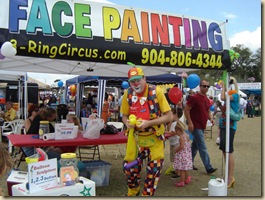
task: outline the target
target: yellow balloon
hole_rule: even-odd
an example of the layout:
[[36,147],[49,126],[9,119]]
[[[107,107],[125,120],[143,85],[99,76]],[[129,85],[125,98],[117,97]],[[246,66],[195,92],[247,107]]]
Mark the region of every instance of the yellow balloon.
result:
[[136,116],[134,115],[130,115],[129,118],[130,124],[134,125],[135,123],[136,125]]

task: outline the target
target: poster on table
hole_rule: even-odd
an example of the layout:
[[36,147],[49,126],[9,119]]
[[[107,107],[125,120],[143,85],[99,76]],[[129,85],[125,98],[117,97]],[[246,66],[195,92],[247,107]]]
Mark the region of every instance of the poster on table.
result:
[[126,6],[78,0],[64,0],[60,1],[54,0],[0,0],[1,5],[0,10],[0,47],[5,41],[10,41],[17,51],[17,56],[26,56],[68,60],[74,60],[90,62],[125,64],[129,61],[137,65],[157,66],[178,68],[205,69],[223,70],[231,64],[229,53],[228,51],[230,47],[226,32],[226,27],[227,23],[213,20],[170,13],[159,12],[151,10],[133,8]]
[[55,125],[55,140],[56,140],[73,139],[77,137],[78,129],[78,127],[73,125],[75,124],[73,123],[64,123],[58,124],[60,123],[56,124]]
[[58,185],[58,178],[57,163],[57,159],[51,159],[43,161],[28,164],[28,171],[29,189],[30,193],[35,193],[44,190],[48,188],[57,187]]

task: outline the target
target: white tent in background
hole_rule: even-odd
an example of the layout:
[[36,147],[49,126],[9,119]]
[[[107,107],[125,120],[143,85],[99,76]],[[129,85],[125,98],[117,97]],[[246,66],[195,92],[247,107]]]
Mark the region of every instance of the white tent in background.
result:
[[[22,112],[25,119],[26,119],[27,114],[28,110],[28,97],[27,99],[28,94],[27,87],[27,72],[19,72],[0,70],[0,80],[3,81],[18,81],[18,93],[19,105],[18,110],[19,114],[22,114]],[[22,96],[24,93],[24,100],[25,98],[24,105],[22,105]],[[22,88],[24,89],[22,92]],[[23,108],[23,110],[20,109]]]
[[[221,93],[221,89],[217,89],[216,87],[210,86],[210,87],[207,93],[208,96],[213,96],[215,98]],[[247,97],[247,95],[243,92],[240,90],[239,91],[239,95],[242,95],[242,97]],[[197,87],[195,91],[199,91],[199,87]]]
[[248,96],[243,92],[240,90],[239,91],[239,95],[240,95],[245,98]]
[[34,83],[38,84],[38,89],[41,90],[50,90],[51,88],[49,85],[42,82],[31,77],[28,77],[28,83]]

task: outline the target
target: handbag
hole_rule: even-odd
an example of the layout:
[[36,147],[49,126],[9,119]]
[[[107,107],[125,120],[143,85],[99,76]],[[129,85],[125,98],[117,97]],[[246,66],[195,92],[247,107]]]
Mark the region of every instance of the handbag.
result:
[[236,113],[230,106],[230,119],[235,121],[239,121],[242,117],[240,112],[239,109]]
[[96,139],[100,137],[100,131],[104,126],[104,120],[99,118],[98,115],[93,114],[88,117],[90,118],[81,118],[83,127],[83,137],[89,139]]

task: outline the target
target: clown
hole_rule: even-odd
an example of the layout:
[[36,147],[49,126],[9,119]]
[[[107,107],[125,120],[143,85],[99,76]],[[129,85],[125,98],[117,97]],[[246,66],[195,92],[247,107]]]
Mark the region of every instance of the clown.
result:
[[124,170],[126,177],[128,189],[127,196],[136,196],[140,194],[140,174],[142,166],[142,158],[148,158],[147,165],[147,174],[145,180],[142,196],[153,196],[156,190],[164,160],[164,133],[165,129],[164,124],[173,120],[173,116],[170,107],[163,92],[156,86],[147,84],[143,72],[141,68],[131,68],[128,73],[128,81],[130,86],[124,93],[120,111],[122,114],[122,121],[127,127],[128,139],[126,153],[124,160],[124,166],[140,157],[141,158],[138,163],[129,169],[124,168]]

